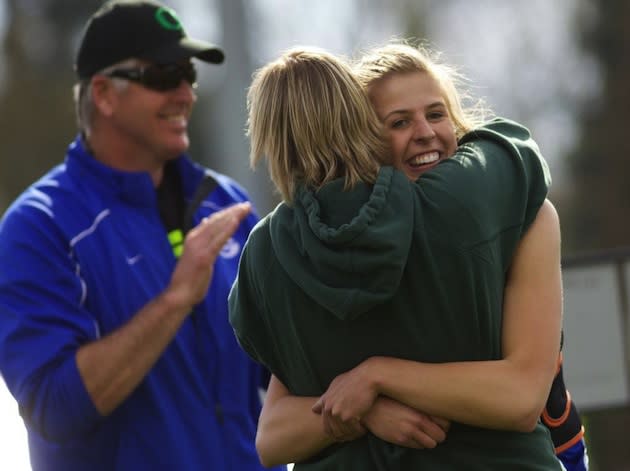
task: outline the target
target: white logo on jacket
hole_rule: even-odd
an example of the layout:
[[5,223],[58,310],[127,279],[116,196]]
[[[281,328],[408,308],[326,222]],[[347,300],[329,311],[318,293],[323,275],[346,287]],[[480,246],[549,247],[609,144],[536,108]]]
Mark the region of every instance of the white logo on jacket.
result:
[[142,260],[142,254],[138,254],[134,256],[127,256],[126,259],[127,264],[131,266],[136,264],[141,258]]
[[220,253],[221,258],[230,259],[236,257],[240,252],[241,245],[237,241],[232,238],[230,238],[223,247]]

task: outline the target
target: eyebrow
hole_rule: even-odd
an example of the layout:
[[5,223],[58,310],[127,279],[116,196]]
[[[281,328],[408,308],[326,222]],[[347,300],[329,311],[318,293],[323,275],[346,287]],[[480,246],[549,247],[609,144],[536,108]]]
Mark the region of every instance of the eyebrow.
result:
[[[396,114],[408,114],[412,112],[408,109],[397,109],[391,111],[384,116],[383,120],[385,120]],[[443,101],[436,101],[426,106],[426,110],[431,110],[437,108],[446,108],[446,103]]]
[[383,117],[383,120],[385,120],[389,118],[393,115],[400,114],[407,114],[411,111],[405,109],[402,109],[398,110],[394,110],[390,112]]

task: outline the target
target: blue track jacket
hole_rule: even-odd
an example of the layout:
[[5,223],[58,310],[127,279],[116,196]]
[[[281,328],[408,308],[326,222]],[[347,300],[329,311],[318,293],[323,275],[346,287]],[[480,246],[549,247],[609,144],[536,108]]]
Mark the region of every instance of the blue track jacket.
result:
[[[100,417],[85,389],[76,366],[75,353],[80,346],[103,337],[129,320],[138,310],[167,286],[176,261],[159,214],[155,190],[148,173],[117,172],[93,159],[78,138],[70,145],[64,164],[59,165],[25,191],[6,212],[0,225],[0,370],[19,407],[28,431],[31,462],[34,470],[185,470],[242,471],[262,469],[253,445],[260,406],[259,387],[266,384],[265,372],[240,350],[228,321],[227,297],[236,273],[242,246],[257,218],[251,214],[224,248],[215,265],[214,276],[207,297],[183,325],[170,345],[133,394],[107,418]],[[244,191],[230,178],[210,171],[181,156],[177,160],[186,199],[190,200],[202,178],[210,172],[219,184],[203,201],[194,216],[194,223],[227,205],[248,200]]]

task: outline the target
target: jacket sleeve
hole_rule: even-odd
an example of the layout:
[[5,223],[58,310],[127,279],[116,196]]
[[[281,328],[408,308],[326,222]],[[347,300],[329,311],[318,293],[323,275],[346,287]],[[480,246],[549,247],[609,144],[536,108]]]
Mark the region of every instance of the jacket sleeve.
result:
[[75,359],[76,350],[82,345],[99,337],[96,321],[83,306],[85,294],[80,272],[73,261],[70,246],[45,210],[34,205],[23,204],[9,209],[0,227],[0,370],[9,389],[18,403],[21,414],[28,428],[53,441],[60,441],[83,433],[96,425],[100,417],[89,396],[80,377]]

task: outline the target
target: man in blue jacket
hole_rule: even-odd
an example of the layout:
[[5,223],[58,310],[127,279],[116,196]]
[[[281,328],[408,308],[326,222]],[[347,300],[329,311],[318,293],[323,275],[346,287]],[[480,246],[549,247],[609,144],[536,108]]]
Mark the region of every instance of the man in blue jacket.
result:
[[256,219],[243,189],[231,179],[193,163],[185,153],[190,145],[186,127],[196,98],[193,58],[219,65],[225,56],[219,47],[187,37],[174,11],[155,1],[115,0],[105,4],[89,19],[76,59],[77,84],[75,94],[80,132],[68,149],[65,160],[32,185],[9,208],[0,224],[0,371],[17,402],[28,432],[31,465],[36,470],[260,470],[254,440],[265,372],[240,350],[227,319],[227,296],[236,273],[242,246]]

